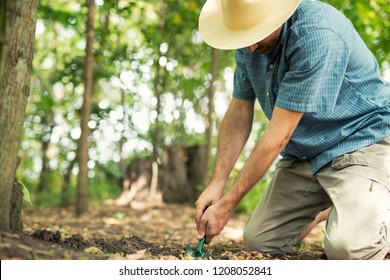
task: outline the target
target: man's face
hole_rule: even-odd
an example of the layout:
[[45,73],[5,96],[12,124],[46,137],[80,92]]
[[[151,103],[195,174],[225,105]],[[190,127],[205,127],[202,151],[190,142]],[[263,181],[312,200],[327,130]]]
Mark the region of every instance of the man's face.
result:
[[282,26],[272,33],[267,37],[261,41],[258,42],[247,47],[248,51],[252,53],[255,52],[262,54],[268,54],[272,52],[277,46],[279,42],[281,31],[283,26]]

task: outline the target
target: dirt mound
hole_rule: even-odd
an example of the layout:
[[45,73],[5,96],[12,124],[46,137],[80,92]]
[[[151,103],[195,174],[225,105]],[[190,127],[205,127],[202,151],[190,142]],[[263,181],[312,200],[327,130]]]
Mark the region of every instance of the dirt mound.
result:
[[57,243],[60,241],[61,237],[61,233],[58,231],[57,231],[54,233],[50,231],[44,230],[37,230],[39,231],[35,231],[32,235],[33,237],[41,240],[50,242]]
[[67,238],[62,238],[60,231],[53,232],[45,229],[43,230],[37,230],[31,234],[33,238],[55,244],[65,249],[80,251],[85,251],[89,248],[96,248],[104,253],[109,254],[122,253],[120,254],[126,255],[135,254],[141,250],[146,250],[146,252],[153,256],[173,256],[179,259],[182,248],[177,248],[165,247],[156,243],[150,243],[137,236],[123,237],[119,240],[115,241],[102,238],[98,238],[89,240],[85,240],[81,234],[74,234]]
[[[124,256],[135,254],[144,250],[143,254],[140,258],[148,255],[153,256],[172,256],[178,259],[186,258],[183,254],[184,249],[180,246],[163,246],[158,243],[150,243],[137,236],[123,237],[119,240],[107,240],[103,238],[99,238],[87,240],[80,234],[74,234],[67,238],[62,238],[60,231],[53,231],[45,230],[37,230],[30,235],[36,239],[58,245],[63,249],[106,254],[114,254],[118,253]],[[248,252],[244,250],[240,244],[233,243],[223,246],[209,246],[207,251],[210,259],[221,260],[244,259],[282,259],[286,260],[291,259],[322,259],[326,258],[322,248],[317,247],[312,247],[310,253],[294,253],[281,257],[276,257],[269,255],[262,254],[258,252]]]

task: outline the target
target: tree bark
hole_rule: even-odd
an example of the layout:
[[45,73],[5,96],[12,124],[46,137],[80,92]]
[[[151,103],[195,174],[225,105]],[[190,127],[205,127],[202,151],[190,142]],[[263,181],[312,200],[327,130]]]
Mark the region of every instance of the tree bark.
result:
[[89,157],[88,156],[88,145],[89,129],[88,124],[90,120],[91,108],[91,98],[93,90],[93,51],[94,29],[93,19],[94,17],[95,4],[94,0],[87,0],[88,5],[87,28],[86,59],[85,57],[85,88],[81,121],[81,135],[79,140],[78,153],[79,172],[77,182],[76,212],[77,216],[87,211],[88,205],[88,169],[87,165]]
[[[27,102],[30,92],[30,82],[32,67],[35,31],[38,5],[38,0],[3,0],[0,5],[0,115],[0,200],[0,230],[9,231],[16,228],[12,225],[20,225],[20,221],[15,221],[15,219],[20,219],[20,209],[11,210],[12,200],[20,199],[21,193],[16,191],[12,197],[16,175],[16,171],[18,159],[18,152],[22,131],[24,121]],[[21,230],[19,226],[15,230]],[[14,213],[14,211],[19,211],[19,213]]]
[[12,190],[11,198],[10,215],[10,230],[13,231],[18,232],[23,230],[23,225],[21,217],[21,215],[23,204],[23,199],[22,186],[19,181],[18,179],[15,179]]

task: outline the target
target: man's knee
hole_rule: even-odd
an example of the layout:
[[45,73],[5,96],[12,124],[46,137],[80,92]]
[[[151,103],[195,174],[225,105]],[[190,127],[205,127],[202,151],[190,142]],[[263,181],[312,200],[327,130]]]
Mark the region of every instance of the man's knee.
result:
[[352,244],[355,242],[352,237],[344,236],[338,236],[340,237],[329,239],[331,238],[325,238],[324,245],[324,249],[328,259],[338,260],[345,259],[343,260],[350,259],[354,259],[354,253],[359,252],[357,244]]
[[[339,260],[346,260],[383,259],[390,248],[388,237],[387,229],[384,225],[378,232],[381,236],[371,234],[371,237],[367,238],[370,234],[364,234],[362,235],[358,233],[353,235],[349,234],[352,231],[340,231],[336,234],[332,234],[332,236],[326,235],[324,242],[324,249],[328,259]],[[362,236],[365,235],[365,238]]]
[[251,251],[259,251],[259,252],[273,255],[277,256],[286,254],[291,247],[290,245],[273,232],[258,233],[254,234],[255,233],[246,227],[243,234],[243,243],[246,250]]

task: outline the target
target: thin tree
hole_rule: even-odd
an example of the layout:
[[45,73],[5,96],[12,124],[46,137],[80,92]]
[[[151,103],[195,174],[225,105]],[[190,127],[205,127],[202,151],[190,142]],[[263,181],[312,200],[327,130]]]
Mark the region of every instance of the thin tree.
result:
[[209,87],[208,91],[209,95],[208,97],[209,101],[208,110],[208,117],[206,129],[206,142],[207,144],[206,157],[205,161],[206,163],[205,167],[206,171],[204,172],[205,176],[203,181],[205,186],[207,186],[209,179],[209,172],[208,172],[210,165],[211,154],[213,134],[214,122],[215,105],[214,101],[215,95],[215,81],[217,80],[218,70],[217,66],[218,62],[217,50],[215,48],[211,48],[211,61],[210,70],[211,78]]
[[85,65],[85,81],[84,79],[85,88],[81,118],[81,133],[78,146],[78,158],[79,172],[77,182],[76,212],[77,216],[83,213],[88,209],[88,158],[88,145],[89,129],[88,124],[90,120],[91,108],[91,100],[93,89],[93,42],[95,33],[94,30],[94,16],[95,4],[94,0],[87,0],[88,7],[88,11],[86,29],[87,35]]
[[21,201],[21,196],[20,186],[16,180],[16,171],[19,160],[18,153],[25,116],[27,102],[30,91],[30,81],[32,68],[33,54],[33,46],[35,34],[38,4],[38,0],[3,0],[0,4],[0,194],[0,230],[11,231],[9,230],[17,231],[22,230],[21,216],[20,214],[22,204],[16,205],[15,201]]
[[159,60],[162,55],[160,47],[160,42],[161,44],[163,36],[166,27],[166,23],[165,14],[167,10],[167,4],[163,3],[160,10],[159,15],[160,16],[158,26],[158,38],[156,46],[157,48],[157,57],[155,63],[156,68],[154,84],[154,93],[157,101],[156,108],[156,114],[155,129],[153,139],[153,160],[157,163],[160,156],[161,140],[162,139],[160,117],[162,109],[161,106],[161,96],[165,91],[167,75],[168,74],[160,64]]

